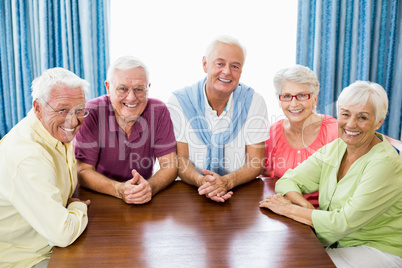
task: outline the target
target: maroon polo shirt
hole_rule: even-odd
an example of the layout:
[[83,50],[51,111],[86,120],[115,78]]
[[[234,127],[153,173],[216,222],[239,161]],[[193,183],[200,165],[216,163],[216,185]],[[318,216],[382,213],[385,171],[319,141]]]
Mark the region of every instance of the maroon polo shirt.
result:
[[143,113],[137,120],[133,126],[130,136],[128,138],[125,133],[118,125],[116,121],[115,114],[108,96],[104,95],[87,102],[87,108],[91,111],[85,119],[83,124],[75,136],[74,143],[75,156],[79,160],[90,165],[95,166],[96,171],[104,175],[109,178],[119,181],[125,181],[132,178],[131,170],[136,169],[145,179],[149,179],[153,173],[153,168],[156,158],[163,156],[176,151],[176,142],[169,112],[165,104],[158,100],[149,98],[147,105]]

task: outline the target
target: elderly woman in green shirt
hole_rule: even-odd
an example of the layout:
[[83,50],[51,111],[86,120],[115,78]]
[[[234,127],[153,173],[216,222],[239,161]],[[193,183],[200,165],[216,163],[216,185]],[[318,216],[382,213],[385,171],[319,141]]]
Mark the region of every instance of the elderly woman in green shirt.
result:
[[[276,195],[270,196],[260,202],[260,207],[267,208],[276,213],[290,218],[313,227],[321,243],[327,247],[327,252],[337,267],[402,267],[402,164],[396,151],[382,135],[375,132],[382,124],[388,109],[388,99],[385,90],[376,83],[357,81],[342,91],[337,103],[339,139],[323,147],[295,169],[287,171],[276,184]],[[319,190],[319,210],[311,209],[302,195]]]

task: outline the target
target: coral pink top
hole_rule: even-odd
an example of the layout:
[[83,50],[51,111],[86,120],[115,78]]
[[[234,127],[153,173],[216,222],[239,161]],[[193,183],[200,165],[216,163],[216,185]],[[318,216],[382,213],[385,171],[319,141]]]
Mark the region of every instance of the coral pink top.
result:
[[[281,178],[288,169],[292,169],[296,167],[316,151],[324,145],[338,138],[337,120],[331,116],[327,115],[322,115],[323,119],[321,125],[318,136],[310,146],[300,149],[292,147],[288,142],[283,131],[283,120],[275,122],[270,128],[270,136],[265,143],[265,167],[268,172],[270,177],[276,177]],[[318,191],[313,193],[304,195],[305,198],[315,206],[318,207]]]

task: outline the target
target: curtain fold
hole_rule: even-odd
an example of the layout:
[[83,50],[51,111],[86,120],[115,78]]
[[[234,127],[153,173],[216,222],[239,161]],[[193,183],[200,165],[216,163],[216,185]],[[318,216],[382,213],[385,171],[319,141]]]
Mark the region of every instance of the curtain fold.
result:
[[297,57],[295,62],[309,67],[316,73],[320,82],[320,91],[317,109],[322,113],[336,116],[336,100],[343,88],[358,80],[363,80],[375,82],[381,84],[387,92],[389,99],[389,111],[386,119],[380,131],[386,134],[399,139],[401,135],[402,103],[402,41],[401,37],[402,29],[402,4],[397,0],[338,0],[334,1],[322,0],[299,0],[298,7]]
[[25,116],[32,106],[31,91],[30,87],[33,79],[41,74],[47,69],[55,67],[62,67],[68,69],[88,81],[91,85],[87,100],[106,93],[103,84],[106,77],[106,71],[109,65],[109,14],[110,0],[61,0],[57,1],[43,0],[2,0],[0,4],[0,36],[4,37],[0,39],[0,117],[0,137],[4,136],[15,124]]

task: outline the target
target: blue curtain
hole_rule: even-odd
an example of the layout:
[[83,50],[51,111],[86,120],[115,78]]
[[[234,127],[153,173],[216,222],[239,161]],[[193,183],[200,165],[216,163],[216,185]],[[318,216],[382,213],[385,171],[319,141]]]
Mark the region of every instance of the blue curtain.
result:
[[4,136],[15,124],[25,116],[32,106],[31,90],[30,88],[32,80],[43,73],[47,68],[60,67],[68,69],[88,81],[91,85],[87,100],[106,93],[103,84],[106,77],[106,71],[109,64],[109,20],[110,0],[0,0],[0,70],[1,74],[0,81],[0,137]]
[[402,101],[402,4],[397,0],[299,0],[298,5],[297,56],[296,63],[310,67],[317,75],[321,85],[317,110],[324,114],[336,115],[335,103],[342,89],[357,80],[363,80],[375,82],[381,84],[387,92],[389,99],[389,111],[386,119],[380,131],[400,140],[401,135]]

